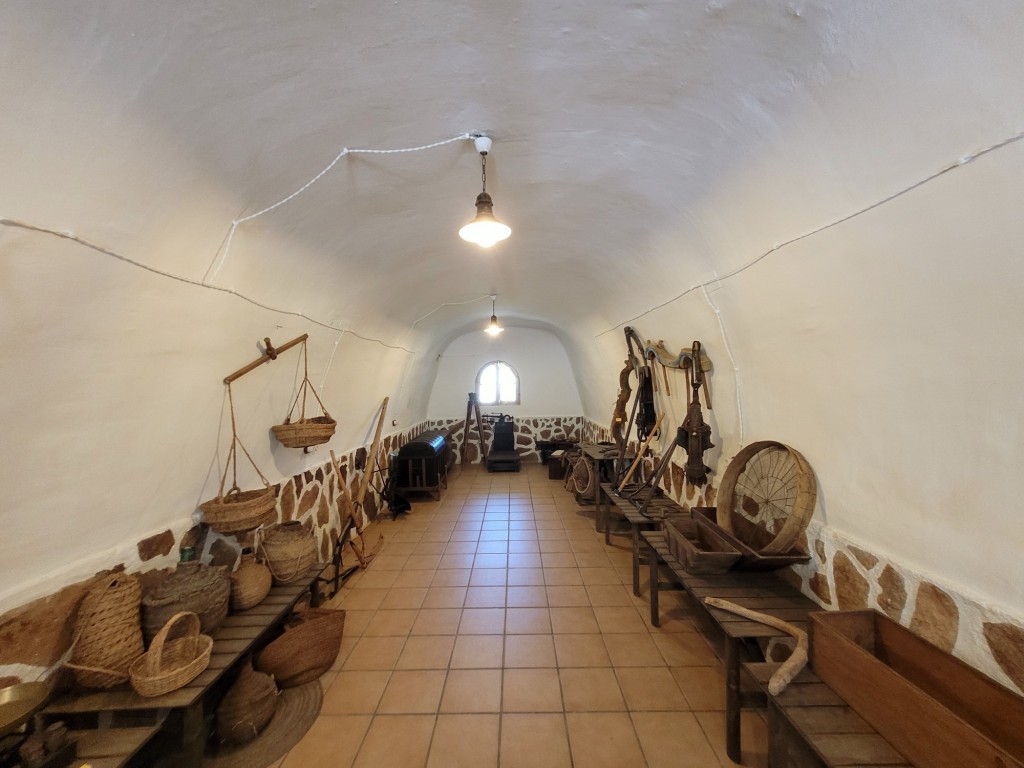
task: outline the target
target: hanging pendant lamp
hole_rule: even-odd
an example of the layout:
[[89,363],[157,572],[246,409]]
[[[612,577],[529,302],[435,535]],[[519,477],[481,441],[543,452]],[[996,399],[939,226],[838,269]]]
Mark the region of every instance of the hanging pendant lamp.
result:
[[485,248],[489,248],[498,242],[507,239],[511,233],[510,227],[496,219],[493,213],[493,200],[486,191],[486,158],[492,144],[491,138],[484,136],[479,136],[474,139],[475,147],[481,156],[482,168],[482,192],[477,196],[475,204],[477,211],[476,215],[472,221],[461,228],[459,234],[461,238]]
[[496,295],[491,295],[492,305],[492,314],[488,326],[484,329],[487,334],[493,337],[501,333],[504,329],[498,323],[495,311],[495,305]]

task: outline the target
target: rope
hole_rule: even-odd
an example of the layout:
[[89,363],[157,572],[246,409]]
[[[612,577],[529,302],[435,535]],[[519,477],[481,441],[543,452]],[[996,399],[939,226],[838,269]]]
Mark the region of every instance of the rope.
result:
[[302,341],[304,368],[304,379],[293,401],[285,420],[286,424],[291,423],[291,417],[300,397],[302,398],[302,405],[300,411],[300,422],[305,421],[306,393],[307,389],[311,392],[319,405],[323,413],[326,417],[330,418],[330,415],[309,378],[308,373],[308,362],[307,341]]
[[237,455],[236,446],[240,447],[246,457],[264,483],[265,487],[269,488],[270,484],[238,437],[231,384],[226,385],[228,393],[232,432],[232,439],[220,484],[217,498],[221,500],[225,496],[224,491],[229,465],[232,471],[233,484],[227,495],[241,492],[237,479]]

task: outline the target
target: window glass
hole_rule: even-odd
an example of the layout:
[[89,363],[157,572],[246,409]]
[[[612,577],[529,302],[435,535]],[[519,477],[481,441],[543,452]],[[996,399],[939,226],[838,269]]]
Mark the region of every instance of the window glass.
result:
[[519,395],[519,379],[513,368],[507,363],[500,361],[494,361],[485,365],[480,371],[477,378],[477,394],[479,402],[484,405],[518,404],[520,400]]

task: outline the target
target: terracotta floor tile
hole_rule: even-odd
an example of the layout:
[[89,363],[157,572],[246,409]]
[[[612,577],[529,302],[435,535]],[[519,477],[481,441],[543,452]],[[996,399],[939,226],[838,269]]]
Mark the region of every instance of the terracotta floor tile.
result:
[[507,570],[504,568],[473,568],[469,584],[472,586],[504,586],[507,581]]
[[451,535],[450,542],[461,541],[467,541],[474,542],[478,541],[480,533],[479,526],[475,529],[469,528],[468,529],[457,526]]
[[388,540],[385,544],[381,554],[396,555],[407,555],[414,554],[418,544],[407,542],[396,542]]
[[543,586],[510,586],[507,588],[506,603],[507,607],[547,607],[548,604],[547,595]]
[[606,634],[613,633],[642,633],[648,631],[648,625],[633,606],[611,607],[604,606],[593,608],[601,631]]
[[425,635],[409,637],[397,662],[396,669],[446,669],[449,664],[454,645],[455,635],[431,636]]
[[351,590],[345,590],[345,594],[340,604],[345,610],[376,610],[388,595],[390,590],[386,589],[353,589]]
[[501,712],[502,671],[498,669],[455,669],[449,671],[440,707],[441,713],[478,713],[493,712]]
[[714,667],[697,666],[699,667],[677,667],[670,670],[693,711],[719,711],[724,710],[725,702],[725,686],[724,675]]
[[[767,729],[763,719],[756,712],[748,710],[741,713],[741,728],[742,768],[766,768],[768,764],[767,757]],[[699,723],[721,764],[725,768],[732,768],[739,765],[728,758],[725,748],[725,723],[724,712],[697,712],[695,714]]]
[[391,674],[387,669],[378,671],[341,671],[335,678],[324,694],[321,714],[326,715],[359,714],[374,714]]
[[510,542],[515,541],[532,541],[536,542],[538,538],[538,531],[533,529],[518,529],[508,531],[507,537]]
[[362,635],[375,614],[375,610],[354,610],[346,609],[346,616],[344,630],[344,635],[357,637]]
[[538,568],[542,566],[542,561],[540,553],[530,552],[513,552],[508,555],[508,566],[511,568]]
[[575,557],[571,552],[560,552],[556,551],[550,552],[545,552],[542,547],[542,555],[541,553],[542,564],[544,568],[577,568],[577,563]]
[[378,706],[378,714],[424,714],[437,712],[447,672],[440,670],[404,670],[393,672]]
[[630,667],[615,669],[628,708],[632,711],[646,711],[650,710],[663,711],[688,711],[689,706],[670,671],[665,667]]
[[612,567],[598,568],[580,567],[580,573],[584,584],[588,586],[614,586],[623,584],[619,573]]
[[605,634],[604,639],[612,665],[618,667],[638,667],[665,666],[665,661],[657,646],[648,632],[641,633]]
[[548,609],[536,607],[532,608],[507,608],[506,614],[505,633],[510,634],[550,634],[552,630]]
[[347,632],[343,637],[338,655],[331,667],[332,671],[336,671],[340,670],[358,641],[360,636],[356,635],[349,635]]
[[426,768],[496,768],[498,764],[499,732],[500,717],[496,715],[456,715],[442,714],[437,717]]
[[455,608],[440,608],[438,609],[421,609],[411,629],[411,635],[447,635],[456,634],[463,610]]
[[553,633],[557,634],[578,633],[590,634],[600,632],[592,607],[561,607],[549,609]]
[[[511,535],[506,526],[499,529],[484,529],[480,531],[480,541],[508,541]],[[512,533],[533,533],[531,532],[527,532],[517,531]]]
[[577,585],[575,586],[550,586],[546,587],[546,592],[548,600],[548,604],[553,607],[586,607],[591,605],[590,598],[585,587]]
[[582,580],[578,568],[544,568],[545,584],[549,586],[565,586],[582,585]]
[[502,710],[506,712],[563,712],[558,670],[553,669],[505,669],[503,675]]
[[571,713],[566,715],[570,746],[574,765],[590,768],[646,768],[646,764],[629,715],[625,713]]
[[409,555],[389,555],[382,552],[374,559],[373,566],[374,570],[403,570]]
[[448,543],[444,550],[443,554],[475,554],[477,545],[475,542],[453,541]]
[[693,714],[685,712],[633,712],[631,717],[649,768],[705,768],[716,765],[717,758],[703,730]]
[[424,599],[427,592],[427,587],[420,587],[416,588],[392,588],[387,595],[379,607],[386,610],[415,609],[419,609]]
[[626,707],[617,678],[612,668],[576,668],[574,669],[559,669],[565,712],[625,711]]
[[668,665],[672,667],[693,666],[718,666],[718,660],[705,639],[697,633],[678,633],[664,634],[652,633],[652,638],[660,650]]
[[503,661],[503,635],[459,635],[456,639],[450,666],[453,669],[494,668],[501,668]]
[[578,566],[581,568],[610,568],[612,563],[607,554],[605,554],[602,548],[593,552],[576,551],[575,554]]
[[434,570],[403,570],[397,577],[392,586],[394,588],[418,588],[430,586],[434,575]]
[[354,763],[355,768],[423,768],[426,762],[435,720],[435,715],[391,715],[374,717]]
[[372,719],[369,715],[331,716],[321,715],[299,742],[288,754],[280,764],[282,768],[349,768],[351,767]]
[[506,635],[505,644],[504,667],[509,668],[540,668],[556,666],[556,657],[551,634],[523,634],[521,635]]
[[468,569],[473,567],[475,555],[471,553],[465,553],[463,554],[446,554],[442,556],[438,564],[438,569]]
[[586,589],[590,599],[591,604],[595,606],[617,606],[625,607],[634,605],[633,597],[628,589],[620,584],[614,585],[588,585]]
[[392,636],[403,636],[409,634],[417,618],[419,612],[415,610],[385,610],[381,609],[376,612],[364,631],[364,636],[369,637]]
[[389,589],[394,585],[395,581],[398,577],[399,572],[395,571],[378,570],[372,569],[364,572],[358,582],[355,582],[354,589]]
[[468,608],[463,611],[457,634],[463,635],[472,634],[503,634],[505,624],[505,610],[501,608]]
[[417,569],[428,570],[436,569],[440,561],[441,555],[410,555],[406,567],[409,570]]
[[505,607],[506,588],[504,586],[482,587],[478,587],[470,586],[467,591],[465,605],[466,608],[490,608]]
[[489,540],[479,542],[475,552],[478,554],[508,554],[508,544],[507,540],[499,540],[493,541]]
[[440,555],[446,553],[447,545],[443,542],[424,541],[415,545],[413,551],[407,554],[424,555]]
[[[543,558],[544,555],[558,554],[572,554],[572,545],[566,537],[563,531],[551,528],[546,528],[537,530],[538,536],[539,548]],[[576,567],[575,557],[572,559],[571,566]]]
[[342,670],[392,670],[396,664],[406,640],[406,637],[361,637],[343,666]]
[[442,569],[435,572],[429,585],[432,587],[465,587],[469,585],[471,571],[468,569]]
[[467,587],[431,587],[427,589],[425,597],[420,607],[423,608],[461,608],[464,603],[467,591]]
[[570,768],[571,764],[567,734],[563,714],[503,714],[501,721],[501,741],[500,768]]
[[577,667],[607,667],[611,665],[602,634],[559,634],[554,636],[554,641],[558,666],[562,668]]
[[510,567],[507,572],[507,582],[509,586],[540,586],[544,585],[544,574],[541,568],[528,568]]
[[508,543],[508,550],[510,554],[540,554],[538,542],[529,540],[521,541],[510,540]]

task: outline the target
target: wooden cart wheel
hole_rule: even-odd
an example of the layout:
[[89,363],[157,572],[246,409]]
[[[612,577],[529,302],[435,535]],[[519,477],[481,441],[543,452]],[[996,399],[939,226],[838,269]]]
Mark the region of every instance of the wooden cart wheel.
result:
[[788,552],[804,532],[813,514],[816,498],[816,481],[812,470],[804,457],[794,449],[776,441],[759,441],[745,446],[730,463],[722,477],[718,495],[717,520],[719,525],[762,554],[779,554]]

